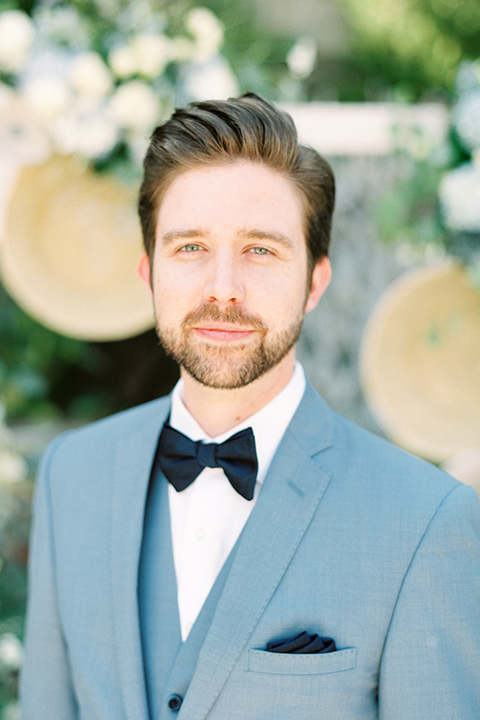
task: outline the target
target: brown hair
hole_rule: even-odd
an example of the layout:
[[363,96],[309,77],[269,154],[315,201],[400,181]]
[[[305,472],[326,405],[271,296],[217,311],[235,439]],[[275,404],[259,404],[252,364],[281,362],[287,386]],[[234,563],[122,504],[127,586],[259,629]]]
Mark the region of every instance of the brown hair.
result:
[[317,260],[328,254],[332,216],[335,198],[335,186],[333,173],[327,161],[316,150],[298,144],[296,128],[291,117],[255,94],[250,93],[241,97],[223,101],[209,101],[192,103],[183,109],[178,109],[168,121],[154,130],[144,162],[144,177],[139,196],[139,212],[145,249],[151,263],[154,255],[156,222],[162,198],[167,188],[178,175],[187,170],[201,166],[227,164],[240,159],[245,159],[264,164],[288,177],[298,189],[303,200],[305,215],[305,227],[310,273]]

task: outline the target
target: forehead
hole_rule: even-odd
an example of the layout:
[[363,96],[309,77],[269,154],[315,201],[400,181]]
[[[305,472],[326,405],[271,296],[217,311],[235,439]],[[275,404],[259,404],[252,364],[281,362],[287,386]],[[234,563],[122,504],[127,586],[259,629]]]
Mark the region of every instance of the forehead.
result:
[[300,193],[289,178],[264,164],[242,160],[222,165],[203,166],[183,171],[172,180],[163,194],[157,216],[157,229],[170,230],[169,225],[181,222],[183,225],[196,224],[221,227],[232,227],[239,223],[243,226],[256,225],[267,225],[269,230],[289,231],[295,234],[303,234],[303,223],[304,215],[302,199]]

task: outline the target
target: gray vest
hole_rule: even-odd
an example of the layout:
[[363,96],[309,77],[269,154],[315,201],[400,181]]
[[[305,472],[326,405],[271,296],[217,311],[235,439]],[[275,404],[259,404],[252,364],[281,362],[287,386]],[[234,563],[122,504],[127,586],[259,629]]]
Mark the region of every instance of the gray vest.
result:
[[138,586],[140,619],[144,667],[150,715],[151,720],[172,720],[172,711],[167,704],[172,695],[185,696],[197,664],[198,656],[209,628],[235,553],[235,547],[225,563],[186,641],[182,644],[177,597],[177,588],[173,557],[168,496],[168,483],[159,470],[153,470],[146,507]]

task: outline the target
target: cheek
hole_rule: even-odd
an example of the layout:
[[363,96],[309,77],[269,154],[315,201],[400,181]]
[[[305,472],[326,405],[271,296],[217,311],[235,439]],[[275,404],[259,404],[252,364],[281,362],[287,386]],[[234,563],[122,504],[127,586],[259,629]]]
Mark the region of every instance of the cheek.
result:
[[165,263],[158,262],[155,268],[154,277],[154,287],[161,300],[163,297],[175,295],[180,296],[180,289],[183,293],[189,285],[185,280],[181,281],[181,279],[175,271],[165,265]]
[[307,272],[303,273],[292,271],[280,275],[266,290],[266,295],[267,299],[271,304],[274,299],[277,308],[282,307],[286,315],[298,314],[299,307],[303,310],[308,294]]
[[201,295],[199,295],[198,278],[192,277],[186,277],[184,272],[179,278],[176,273],[158,270],[155,274],[154,279],[154,293],[156,313],[158,318],[172,324],[179,324],[186,314],[196,308],[201,302]]
[[306,282],[301,282],[299,278],[282,275],[277,279],[260,285],[246,297],[246,307],[248,311],[260,315],[270,328],[279,328],[290,323],[298,318],[299,314],[303,314],[306,296]]

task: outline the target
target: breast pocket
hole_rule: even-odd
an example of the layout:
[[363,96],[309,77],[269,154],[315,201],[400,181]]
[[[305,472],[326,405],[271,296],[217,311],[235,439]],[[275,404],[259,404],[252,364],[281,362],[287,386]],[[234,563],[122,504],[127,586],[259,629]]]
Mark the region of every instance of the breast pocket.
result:
[[329,653],[307,654],[298,654],[276,653],[254,649],[250,649],[247,655],[247,670],[254,673],[263,673],[277,675],[314,675],[341,672],[355,668],[357,660],[357,648],[348,648]]

